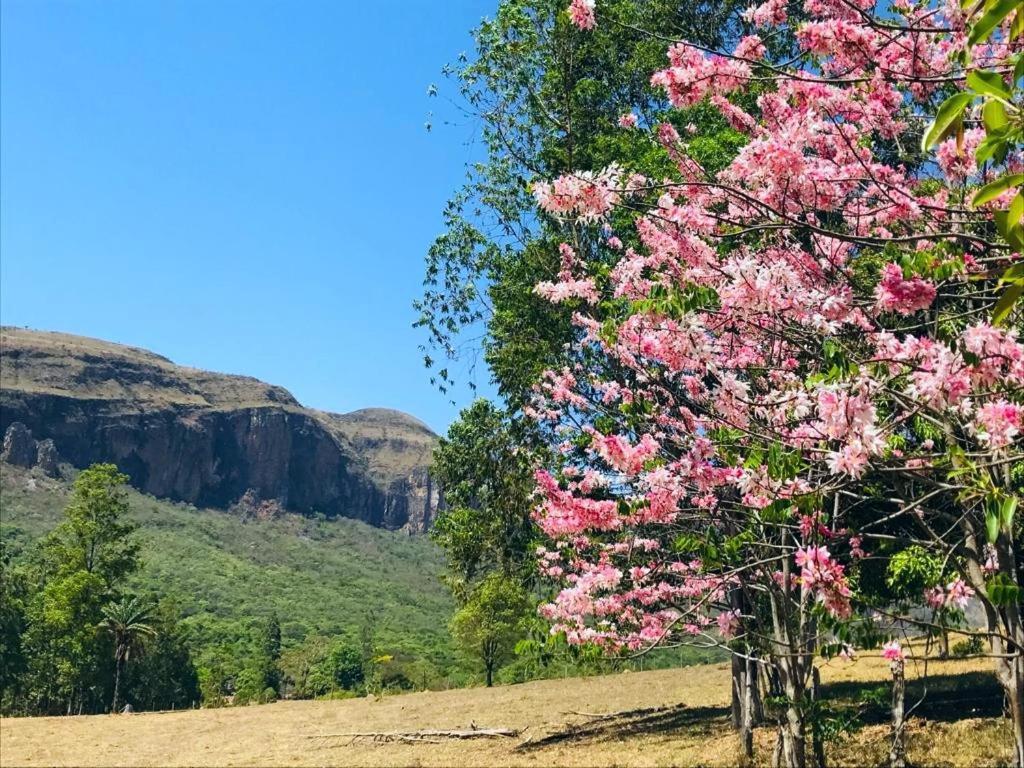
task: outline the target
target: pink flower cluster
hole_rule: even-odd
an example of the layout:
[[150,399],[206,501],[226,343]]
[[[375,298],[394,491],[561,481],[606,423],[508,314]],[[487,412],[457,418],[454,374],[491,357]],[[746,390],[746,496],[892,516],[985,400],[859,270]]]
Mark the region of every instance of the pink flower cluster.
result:
[[894,664],[902,665],[905,661],[906,655],[900,643],[896,639],[886,643],[883,647],[882,658]]
[[883,268],[881,279],[876,288],[876,306],[879,311],[895,312],[902,315],[907,315],[930,307],[934,301],[937,293],[935,286],[931,283],[918,277],[905,279],[899,265],[889,263]]
[[594,222],[603,219],[621,199],[621,173],[617,167],[612,166],[598,173],[586,171],[562,176],[550,183],[544,182],[535,182],[533,190],[534,196],[541,208],[552,215],[562,218],[573,216],[580,222]]
[[1004,399],[999,400],[985,404],[979,407],[975,418],[974,428],[981,442],[994,449],[999,449],[1008,447],[1019,433],[1024,422],[1024,408],[1017,404],[1011,403]]
[[569,8],[570,18],[573,24],[582,30],[588,30],[592,29],[596,26],[595,9],[595,0],[572,0]]
[[925,591],[925,602],[935,610],[956,608],[962,610],[966,608],[970,600],[975,594],[974,590],[958,577],[952,581],[943,588],[940,584]]
[[852,609],[850,603],[851,592],[844,566],[834,561],[826,547],[808,547],[795,550],[796,565],[801,569],[800,582],[803,589],[813,593],[819,601],[823,603],[832,614],[841,617],[849,616]]

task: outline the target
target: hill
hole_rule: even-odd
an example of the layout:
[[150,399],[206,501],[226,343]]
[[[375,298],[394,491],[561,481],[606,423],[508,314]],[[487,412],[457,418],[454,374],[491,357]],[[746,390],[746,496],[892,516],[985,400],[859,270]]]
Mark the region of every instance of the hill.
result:
[[[134,491],[130,493],[131,514],[140,527],[143,567],[132,585],[137,590],[176,598],[189,626],[196,655],[222,639],[233,640],[250,625],[277,613],[286,645],[310,634],[357,636],[363,626],[370,622],[382,648],[428,660],[439,670],[451,668],[452,656],[446,624],[453,607],[448,591],[438,579],[444,565],[440,551],[427,537],[380,529],[356,520],[315,518],[286,513],[267,519],[254,518],[238,508],[231,512],[206,509],[157,499]],[[0,536],[9,552],[27,554],[32,544],[59,522],[69,489],[68,481],[46,477],[40,470],[0,465]]]
[[286,389],[249,377],[209,372],[182,366],[146,350],[73,335],[4,327],[0,332],[0,432],[5,438],[5,455],[26,466],[41,462],[53,474],[61,460],[80,468],[99,461],[115,462],[138,489],[151,495],[223,510],[242,501],[253,507],[359,519],[376,526],[424,531],[430,526],[440,498],[428,472],[435,435],[418,419],[397,411],[373,408],[340,415],[303,407]]
[[[0,721],[3,765],[181,765],[520,766],[643,766],[684,765],[727,766],[737,764],[736,739],[729,726],[729,674],[727,664],[682,669],[533,682],[490,689],[463,689],[341,701],[301,701],[228,709],[113,716],[8,719]],[[1007,722],[999,718],[1000,696],[984,660],[934,661],[929,664],[928,696],[909,723],[908,758],[912,765],[991,766],[1008,764],[1011,744]],[[885,765],[888,746],[884,709],[857,704],[867,691],[885,692],[888,665],[875,655],[855,662],[834,662],[822,668],[824,699],[835,712],[858,710],[866,725],[844,734],[840,728],[829,745],[829,765]],[[521,734],[512,738],[385,743],[351,737],[353,732],[467,728],[471,726],[516,728]],[[758,728],[755,741],[758,764],[768,765],[774,733],[770,727]],[[919,667],[909,685],[909,700],[916,701],[923,688]]]

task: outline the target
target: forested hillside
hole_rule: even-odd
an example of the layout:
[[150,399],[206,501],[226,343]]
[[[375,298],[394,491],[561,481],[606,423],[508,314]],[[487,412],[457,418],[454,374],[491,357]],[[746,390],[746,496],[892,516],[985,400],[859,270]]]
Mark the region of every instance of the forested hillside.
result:
[[[351,519],[316,519],[287,514],[271,519],[248,518],[242,511],[216,511],[160,500],[129,490],[130,518],[140,526],[135,535],[141,544],[141,566],[126,585],[132,592],[175,602],[200,676],[215,673],[229,678],[244,666],[252,640],[274,615],[279,622],[283,655],[309,638],[343,639],[355,647],[367,639],[377,655],[394,656],[388,673],[416,675],[415,684],[437,684],[457,669],[446,626],[453,605],[439,577],[443,563],[437,547],[426,537],[384,530]],[[69,483],[4,463],[0,469],[0,529],[4,550],[16,563],[30,562],[41,538],[60,522],[69,494]]]

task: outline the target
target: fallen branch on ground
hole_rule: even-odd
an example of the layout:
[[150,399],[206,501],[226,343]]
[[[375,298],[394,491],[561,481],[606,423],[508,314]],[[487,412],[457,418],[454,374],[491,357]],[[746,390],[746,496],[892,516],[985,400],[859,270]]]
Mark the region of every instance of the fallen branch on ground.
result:
[[677,707],[662,707],[644,708],[629,710],[624,710],[605,713],[596,713],[572,711],[563,712],[566,715],[572,715],[589,718],[593,720],[601,720],[644,716],[678,708]]
[[309,738],[349,738],[353,742],[360,739],[369,739],[375,742],[385,743],[395,741],[408,742],[441,743],[440,739],[461,739],[515,737],[520,734],[520,730],[505,728],[473,728],[462,730],[445,730],[431,729],[402,732],[398,731],[390,732],[351,732],[332,734],[319,734],[306,736]]

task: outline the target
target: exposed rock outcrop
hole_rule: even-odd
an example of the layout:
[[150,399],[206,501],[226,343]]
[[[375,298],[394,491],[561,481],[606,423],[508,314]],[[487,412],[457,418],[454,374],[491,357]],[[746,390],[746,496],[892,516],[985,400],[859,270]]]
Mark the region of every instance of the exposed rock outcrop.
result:
[[60,476],[59,457],[54,441],[51,439],[46,439],[37,442],[36,466],[47,476],[55,478]]
[[[57,457],[79,468],[101,460],[116,463],[139,489],[156,496],[225,509],[242,502],[257,517],[276,509],[357,518],[381,527],[425,530],[433,518],[439,498],[429,478],[430,456],[436,437],[421,421],[396,411],[373,409],[346,414],[329,414],[302,407],[286,390],[251,378],[188,369],[147,351],[96,340],[62,334],[2,328],[0,370],[0,429],[13,430],[10,455],[49,472],[57,468]],[[7,432],[3,455],[8,453]]]
[[4,433],[2,453],[0,453],[0,459],[12,465],[24,467],[31,467],[36,463],[37,453],[37,445],[30,430],[22,422],[13,422],[6,429]]

